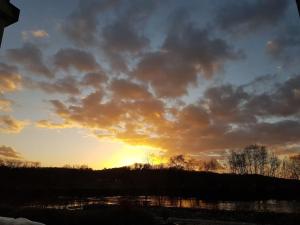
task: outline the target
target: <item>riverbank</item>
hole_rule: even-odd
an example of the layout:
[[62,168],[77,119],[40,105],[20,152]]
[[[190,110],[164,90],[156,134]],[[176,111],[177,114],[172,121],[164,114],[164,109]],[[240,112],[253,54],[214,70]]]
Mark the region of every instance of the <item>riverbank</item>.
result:
[[173,169],[141,169],[119,168],[97,171],[60,168],[5,168],[0,168],[0,180],[6,181],[0,185],[0,199],[34,200],[37,199],[56,198],[59,196],[80,197],[95,196],[116,196],[120,195],[139,196],[149,196],[153,195],[160,196],[198,197],[204,200],[223,200],[234,201],[267,200],[271,199],[278,200],[300,200],[299,192],[300,188],[300,181],[283,179],[258,175],[247,175],[221,174],[205,172],[189,171]]
[[101,224],[106,225],[116,225],[120,224],[125,225],[160,225],[164,224],[195,225],[207,224],[216,225],[226,224],[231,225],[247,224],[292,225],[296,225],[300,224],[300,213],[270,213],[254,212],[232,211],[213,210],[193,209],[154,207],[139,207],[128,205],[121,205],[119,206],[96,206],[88,207],[83,210],[67,210],[51,209],[15,208],[4,207],[0,208],[0,216],[13,217],[13,218],[24,217],[34,221],[38,221],[47,225],[97,225]]

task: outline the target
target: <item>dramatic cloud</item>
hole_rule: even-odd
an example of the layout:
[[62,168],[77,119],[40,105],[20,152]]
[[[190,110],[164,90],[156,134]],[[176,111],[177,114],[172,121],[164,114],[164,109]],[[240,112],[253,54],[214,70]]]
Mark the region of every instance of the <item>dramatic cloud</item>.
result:
[[21,131],[27,124],[27,122],[25,121],[18,120],[10,116],[6,115],[0,115],[0,132],[7,133],[17,133],[21,132]]
[[299,83],[300,76],[295,76],[278,85],[270,91],[261,93],[247,91],[245,86],[221,85],[208,88],[197,103],[180,106],[167,107],[161,100],[155,99],[145,86],[122,79],[111,81],[110,88],[113,95],[112,99],[103,101],[103,92],[95,92],[85,97],[77,104],[68,105],[57,100],[51,102],[57,115],[63,119],[63,123],[54,123],[50,121],[39,121],[41,127],[58,128],[69,127],[73,125],[92,128],[99,138],[115,138],[134,145],[145,144],[165,149],[170,154],[177,152],[193,153],[217,151],[233,148],[239,148],[252,143],[259,143],[267,145],[280,147],[294,143],[300,143],[300,138],[298,134],[300,130],[299,107],[294,107],[300,105],[300,90]]
[[0,157],[5,157],[10,158],[19,159],[21,158],[20,153],[19,153],[14,149],[13,148],[8,146],[3,145],[1,146],[0,147]]
[[81,105],[72,105],[68,107],[61,102],[57,100],[51,101],[56,113],[60,116],[66,121],[68,121],[81,124],[85,127],[95,128],[104,127],[108,127],[117,124],[124,109],[117,103],[113,102],[101,103],[102,97],[102,93],[98,92],[94,92],[82,99]]
[[[147,137],[152,133],[156,123],[163,124],[164,104],[159,100],[154,99],[151,94],[141,88],[144,87],[124,80],[116,80],[112,82],[113,89],[116,91],[113,98],[109,101],[103,101],[103,92],[99,91],[94,92],[81,99],[79,103],[67,105],[57,100],[50,101],[52,104],[56,113],[64,121],[59,124],[48,121],[40,121],[38,126],[52,128],[54,127],[70,125],[79,126],[90,128],[100,137],[122,138],[130,142],[137,139],[137,137],[131,133],[145,136],[144,144],[146,143]],[[132,99],[133,97],[137,99]]]
[[55,66],[59,69],[68,70],[72,68],[79,70],[77,71],[85,72],[89,72],[96,71],[99,67],[98,63],[96,61],[95,57],[90,53],[82,50],[70,48],[64,48],[66,49],[61,49],[53,56]]
[[38,74],[50,78],[54,76],[52,72],[50,70],[46,65],[44,61],[43,55],[41,49],[40,49],[35,45],[31,43],[26,43],[20,48],[6,50],[6,54],[9,60],[13,61],[14,63],[18,63],[24,66],[26,69],[34,74]]
[[283,17],[288,7],[290,1],[286,0],[254,0],[252,1],[236,1],[226,2],[223,7],[218,10],[216,18],[216,23],[220,28],[229,32],[237,33],[242,34],[246,32],[252,32],[259,29],[276,25]]
[[[78,5],[70,5],[70,15],[65,15],[66,10],[58,10],[49,15],[61,21],[58,32],[50,38],[46,30],[40,29],[32,29],[34,25],[21,28],[24,43],[20,48],[6,50],[2,56],[5,63],[0,63],[0,118],[0,131],[7,133],[19,133],[27,123],[11,116],[12,104],[24,99],[24,103],[18,104],[12,109],[19,110],[16,115],[32,112],[43,99],[50,99],[51,114],[44,117],[44,106],[30,115],[37,128],[61,129],[74,127],[89,131],[100,138],[123,142],[132,145],[142,145],[160,148],[167,155],[189,153],[196,155],[222,155],[221,151],[237,148],[256,143],[281,148],[288,146],[300,146],[300,78],[298,65],[300,42],[299,18],[292,14],[292,0],[234,0],[206,2],[173,0],[171,5],[169,1],[145,0],[78,0]],[[47,24],[39,24],[43,28],[52,27]],[[34,90],[40,90],[40,96],[36,96]],[[33,132],[30,128],[23,132]],[[22,87],[23,92],[16,92]],[[58,43],[54,40],[65,40]]]
[[141,60],[134,72],[135,76],[139,79],[150,83],[159,97],[176,97],[187,94],[188,85],[192,84],[196,84],[198,73],[207,78],[211,77],[216,73],[223,69],[224,63],[230,60],[234,60],[242,58],[243,54],[232,49],[233,48],[220,38],[212,38],[207,30],[201,30],[196,28],[191,25],[186,25],[181,30],[177,29],[176,32],[172,30],[167,37],[160,51],[152,53],[147,53]]

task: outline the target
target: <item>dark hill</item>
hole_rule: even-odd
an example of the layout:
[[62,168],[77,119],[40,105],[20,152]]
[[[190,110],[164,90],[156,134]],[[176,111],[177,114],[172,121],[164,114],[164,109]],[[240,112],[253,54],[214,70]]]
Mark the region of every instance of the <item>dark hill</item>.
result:
[[113,195],[160,195],[189,196],[198,197],[202,199],[235,200],[283,199],[300,199],[300,181],[275,178],[256,175],[243,175],[223,174],[166,169],[157,170],[151,169],[131,170],[127,168],[120,168],[97,171],[59,168],[10,168],[2,167],[0,170],[0,197],[13,198],[23,198],[56,197],[60,195],[69,196]]

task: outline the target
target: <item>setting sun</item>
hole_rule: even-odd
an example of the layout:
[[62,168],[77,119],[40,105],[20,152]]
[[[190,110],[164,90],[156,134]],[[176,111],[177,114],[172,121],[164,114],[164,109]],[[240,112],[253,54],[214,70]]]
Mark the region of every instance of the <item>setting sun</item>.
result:
[[107,163],[105,163],[103,167],[111,168],[112,167],[131,166],[135,163],[140,163],[144,164],[149,163],[154,164],[158,164],[162,162],[158,158],[154,158],[153,154],[159,154],[161,150],[156,148],[151,147],[142,145],[134,146],[128,144],[124,144],[122,148],[118,151],[114,153]]

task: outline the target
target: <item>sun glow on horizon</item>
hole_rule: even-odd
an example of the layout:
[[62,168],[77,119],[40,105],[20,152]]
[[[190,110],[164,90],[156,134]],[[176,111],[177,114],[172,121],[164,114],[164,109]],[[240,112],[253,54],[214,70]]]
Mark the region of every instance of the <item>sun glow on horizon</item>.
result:
[[162,151],[162,149],[157,148],[145,145],[135,145],[135,146],[127,144],[123,144],[125,145],[111,157],[109,161],[105,162],[104,163],[103,167],[108,168],[116,167],[129,166],[134,164],[135,163],[140,163],[144,164],[146,163],[155,164],[159,164],[163,162],[163,158],[161,158],[158,156]]

